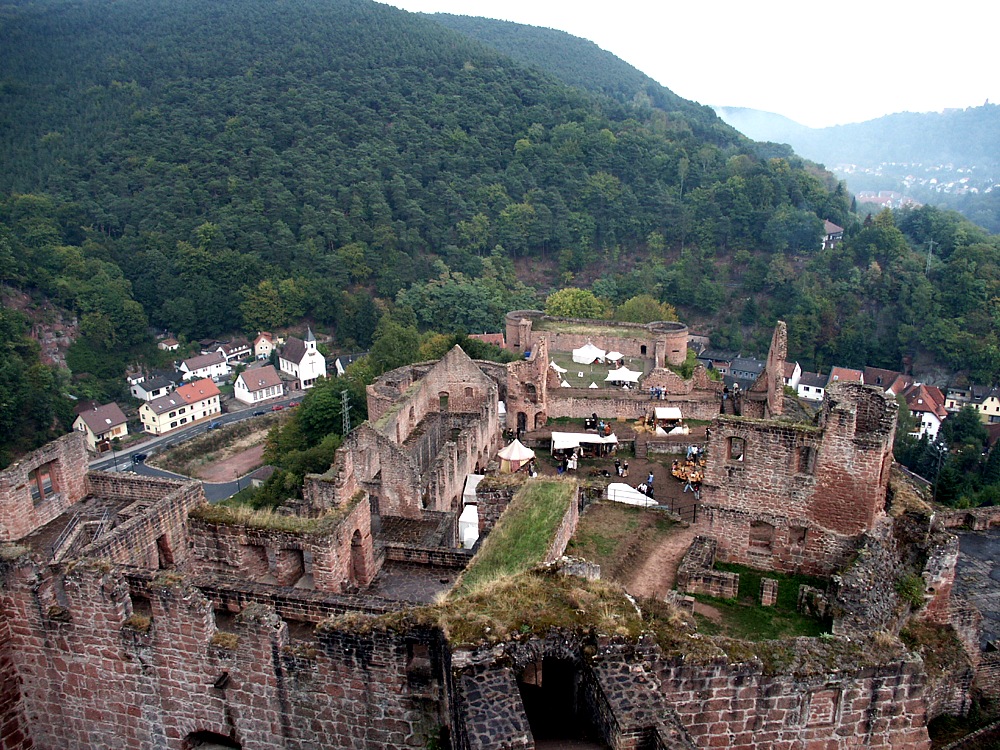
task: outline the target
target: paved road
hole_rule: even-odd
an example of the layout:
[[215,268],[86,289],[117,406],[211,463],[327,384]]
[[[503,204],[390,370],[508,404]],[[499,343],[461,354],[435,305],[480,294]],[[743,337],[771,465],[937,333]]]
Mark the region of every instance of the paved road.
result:
[[[148,476],[157,476],[187,480],[191,478],[148,466],[143,463],[134,463],[133,456],[137,454],[150,455],[182,443],[208,431],[209,425],[216,422],[224,425],[255,418],[254,411],[263,411],[270,413],[274,405],[288,406],[292,401],[301,401],[302,393],[296,392],[281,400],[269,402],[258,409],[247,409],[230,413],[216,415],[212,418],[177,430],[165,435],[152,437],[146,441],[130,446],[125,450],[104,454],[89,463],[89,469],[103,471],[129,471]],[[203,483],[206,498],[211,502],[217,502],[232,496],[246,485],[245,479],[241,478],[235,481],[222,483]]]

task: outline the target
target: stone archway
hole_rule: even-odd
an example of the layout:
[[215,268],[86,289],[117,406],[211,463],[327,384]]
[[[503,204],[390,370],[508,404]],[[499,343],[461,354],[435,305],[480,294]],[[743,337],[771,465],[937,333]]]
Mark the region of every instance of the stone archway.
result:
[[536,740],[580,740],[591,739],[594,735],[593,723],[582,694],[582,683],[578,665],[569,659],[554,657],[545,657],[526,666],[518,678],[518,686],[532,734]]
[[367,575],[367,567],[365,559],[363,540],[359,530],[355,529],[351,539],[351,556],[349,576],[351,583],[354,587],[360,587],[366,585],[368,580]]
[[229,750],[242,748],[241,743],[229,737],[214,732],[204,731],[199,731],[188,734],[183,745],[184,750]]

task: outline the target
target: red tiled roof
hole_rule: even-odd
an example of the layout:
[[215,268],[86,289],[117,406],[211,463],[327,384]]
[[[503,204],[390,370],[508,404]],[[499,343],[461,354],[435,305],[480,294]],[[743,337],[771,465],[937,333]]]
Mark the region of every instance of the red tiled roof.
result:
[[190,382],[177,388],[173,395],[179,396],[185,403],[190,404],[196,403],[214,396],[219,396],[220,392],[215,383],[209,378],[204,378],[199,380]]
[[278,373],[272,365],[250,369],[243,372],[239,377],[243,382],[247,390],[251,393],[271,387],[281,385],[281,379]]
[[943,419],[948,413],[944,407],[944,395],[937,387],[918,384],[912,386],[903,393],[908,407],[912,412],[927,412],[935,414],[939,419]]
[[848,368],[844,368],[833,366],[831,370],[828,383],[837,381],[844,382],[853,382],[864,383],[862,371]]

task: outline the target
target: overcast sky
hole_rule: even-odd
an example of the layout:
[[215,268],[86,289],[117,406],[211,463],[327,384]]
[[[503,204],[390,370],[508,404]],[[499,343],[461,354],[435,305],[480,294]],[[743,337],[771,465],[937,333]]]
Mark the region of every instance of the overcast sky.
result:
[[812,127],[863,121],[900,111],[928,112],[1000,102],[1000,57],[996,24],[1000,17],[1000,6],[993,0],[953,0],[947,3],[890,3],[883,0],[838,5],[807,0],[714,0],[604,0],[386,0],[389,4],[415,12],[440,12],[492,18],[557,29],[592,41],[626,61],[681,96],[704,104],[747,107],[777,113]]

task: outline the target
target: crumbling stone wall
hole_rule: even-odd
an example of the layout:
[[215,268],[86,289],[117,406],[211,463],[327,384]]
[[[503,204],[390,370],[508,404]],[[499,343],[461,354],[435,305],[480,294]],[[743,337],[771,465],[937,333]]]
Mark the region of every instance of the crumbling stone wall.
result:
[[506,428],[512,430],[522,429],[531,430],[544,425],[547,419],[553,415],[549,413],[549,399],[559,391],[558,375],[549,367],[548,345],[545,339],[541,339],[532,349],[530,357],[513,362],[508,363],[506,414]]
[[872,528],[884,512],[897,404],[876,389],[853,383],[835,383],[828,389],[818,426],[723,416],[715,419],[710,434],[702,501],[711,532],[719,541],[719,558],[758,568],[828,575],[846,563],[861,534]]
[[24,537],[61,515],[66,509],[86,496],[85,478],[88,462],[85,438],[82,433],[73,432],[47,444],[0,472],[0,541],[13,541]]
[[254,581],[292,587],[305,578],[316,591],[341,593],[356,588],[366,588],[378,573],[374,555],[371,528],[370,505],[364,496],[347,506],[345,515],[331,527],[318,532],[297,533],[274,529],[258,528],[236,523],[218,523],[192,518],[189,523],[192,571],[236,577]]
[[[687,359],[688,327],[679,322],[665,321],[643,324],[601,320],[564,318],[545,315],[542,311],[521,310],[508,313],[506,317],[506,342],[509,349],[521,353],[534,350],[544,337],[552,350],[569,352],[591,343],[608,351],[616,350],[628,357],[653,357],[656,367],[664,367],[667,363],[677,366]],[[586,332],[569,332],[565,330],[542,330],[547,322],[576,325],[577,329],[584,328]]]
[[704,594],[721,598],[737,598],[739,585],[739,574],[714,570],[716,555],[717,543],[715,539],[700,535],[695,537],[681,561],[676,578],[677,590],[687,594]]
[[[292,640],[287,625],[267,606],[251,604],[220,632],[211,601],[176,577],[152,583],[143,618],[133,618],[133,601],[125,578],[114,569],[83,565],[62,573],[39,570],[28,564],[8,572],[1,606],[7,623],[20,623],[7,651],[23,683],[22,703],[32,734],[23,747],[112,747],[182,749],[191,733],[206,731],[233,738],[248,750],[278,747],[425,747],[433,728],[442,722],[438,710],[444,683],[441,635],[433,631],[358,634],[349,630],[325,629],[305,641]],[[38,575],[61,593],[64,606],[51,617],[32,592],[32,583]],[[17,716],[5,705],[5,726]]]
[[197,481],[178,481],[147,477],[125,476],[115,473],[91,472],[86,475],[86,485],[90,495],[101,498],[135,502],[135,506],[127,506],[118,513],[119,523],[110,531],[79,551],[80,556],[103,559],[117,564],[132,565],[154,569],[161,568],[183,567],[186,563],[189,551],[186,535],[186,526],[189,510],[197,504],[205,502],[202,483]]

